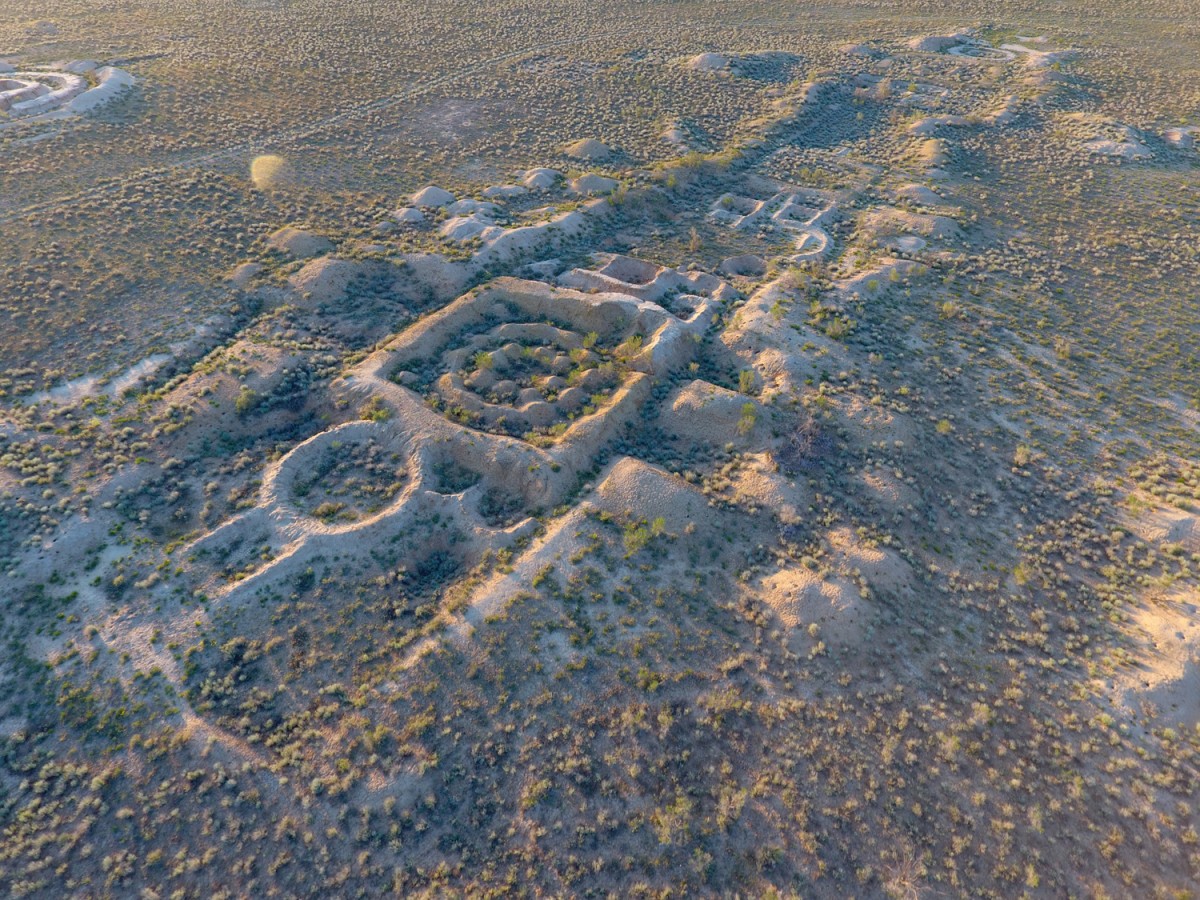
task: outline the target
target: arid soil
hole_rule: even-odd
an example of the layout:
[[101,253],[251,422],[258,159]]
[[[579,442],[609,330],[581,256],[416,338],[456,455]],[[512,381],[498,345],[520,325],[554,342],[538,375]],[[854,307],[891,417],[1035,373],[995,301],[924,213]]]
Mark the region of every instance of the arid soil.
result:
[[1,13],[0,224],[0,299],[12,313],[0,336],[0,893],[37,897],[445,896],[1192,897],[1200,890],[1200,495],[1196,288],[1196,87],[1149,97],[1165,63],[1160,38],[1190,14],[1164,3],[1157,24],[1097,26],[1082,5],[992,25],[967,5],[903,17],[867,5],[677,4],[599,12],[563,3],[389,8],[373,26],[366,6],[264,1],[83,10],[61,4]]

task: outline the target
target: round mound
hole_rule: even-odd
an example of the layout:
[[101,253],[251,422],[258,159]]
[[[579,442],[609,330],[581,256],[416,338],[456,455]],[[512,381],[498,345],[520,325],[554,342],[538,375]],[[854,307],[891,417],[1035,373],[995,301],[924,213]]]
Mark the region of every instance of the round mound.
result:
[[697,55],[688,60],[687,67],[694,71],[711,73],[728,70],[730,63],[729,58],[720,54],[712,52],[706,52]]
[[570,187],[573,192],[586,195],[598,195],[612,193],[618,186],[620,182],[608,177],[592,173],[580,176],[571,182]]
[[414,193],[411,198],[411,205],[418,208],[439,208],[448,206],[455,201],[454,195],[438,186],[430,185]]
[[1195,145],[1195,140],[1194,133],[1197,129],[1184,127],[1170,128],[1163,135],[1165,141],[1173,146],[1183,149],[1192,149]]
[[403,207],[396,210],[393,215],[397,222],[404,225],[414,226],[422,224],[426,221],[425,215],[419,208],[413,207]]
[[534,168],[525,172],[522,181],[523,185],[529,190],[547,190],[552,188],[564,178],[561,172],[547,168]]
[[344,299],[351,284],[362,271],[362,263],[326,256],[311,261],[291,277],[289,281],[293,288],[312,304],[332,303]]
[[961,44],[965,38],[962,34],[953,34],[949,35],[937,35],[915,38],[908,42],[909,49],[919,52],[945,52]]
[[680,531],[708,511],[708,502],[704,495],[679,477],[639,460],[627,457],[614,464],[608,475],[596,490],[593,503],[616,516],[650,520],[661,518],[667,531]]
[[753,438],[762,428],[762,418],[760,406],[747,396],[701,380],[693,380],[673,393],[661,414],[660,427],[669,435],[691,446],[702,447],[734,441],[741,443]]
[[917,184],[910,184],[899,188],[896,192],[897,199],[904,200],[916,205],[934,207],[947,205],[945,200],[931,189],[925,186]]
[[267,237],[267,247],[297,259],[311,258],[332,252],[334,245],[328,238],[293,226],[285,226]]
[[565,154],[573,158],[593,162],[598,162],[610,159],[614,150],[597,140],[589,138],[579,140],[568,145],[564,149]]

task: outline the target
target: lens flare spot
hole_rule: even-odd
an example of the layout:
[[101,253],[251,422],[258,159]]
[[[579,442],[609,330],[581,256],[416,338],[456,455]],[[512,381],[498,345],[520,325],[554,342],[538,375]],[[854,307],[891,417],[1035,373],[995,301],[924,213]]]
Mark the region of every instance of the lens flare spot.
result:
[[257,188],[262,189],[274,188],[283,184],[287,178],[288,170],[287,162],[283,157],[271,154],[257,156],[251,164],[250,171],[251,178]]

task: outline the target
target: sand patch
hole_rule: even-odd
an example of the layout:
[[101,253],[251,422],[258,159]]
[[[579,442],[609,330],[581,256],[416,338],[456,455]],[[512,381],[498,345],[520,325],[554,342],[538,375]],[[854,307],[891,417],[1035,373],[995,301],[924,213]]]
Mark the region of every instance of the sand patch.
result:
[[962,127],[970,124],[966,117],[958,115],[933,115],[924,117],[908,126],[907,130],[911,135],[923,136],[934,134],[943,127]]
[[1190,730],[1200,723],[1200,595],[1189,593],[1142,605],[1131,612],[1133,632],[1138,644],[1133,668],[1122,668],[1115,678],[1114,687],[1118,703],[1132,713],[1150,718],[1152,726],[1180,725]]
[[1166,507],[1161,507],[1135,517],[1131,516],[1126,519],[1126,524],[1137,537],[1149,544],[1157,546],[1168,545],[1178,545],[1190,552],[1200,552],[1200,519],[1193,513]]
[[1136,140],[1121,140],[1098,139],[1084,143],[1084,149],[1093,154],[1130,160],[1137,160],[1153,158],[1153,154],[1148,147]]
[[877,545],[861,537],[849,528],[842,527],[831,530],[827,538],[839,562],[839,566],[865,579],[872,590],[895,595],[911,586],[912,572],[908,564],[896,553],[888,547]]
[[264,270],[264,266],[260,263],[254,262],[246,262],[237,266],[231,271],[227,277],[230,282],[235,286],[241,288],[246,288],[254,279],[258,275]]
[[945,141],[937,138],[927,138],[919,143],[914,150],[914,157],[918,164],[931,168],[940,168],[946,165],[949,158],[948,148]]
[[915,503],[919,498],[915,490],[893,472],[882,468],[861,470],[855,477],[861,483],[867,496],[886,507],[899,510]]
[[794,652],[810,652],[822,642],[833,649],[852,648],[860,644],[865,635],[870,617],[870,609],[861,599],[856,588],[847,580],[838,576],[825,576],[802,566],[782,570],[759,581],[759,591],[763,602],[773,610],[779,622],[788,631],[788,641]]
[[910,40],[907,45],[909,49],[919,52],[945,52],[963,43],[967,36],[966,32],[961,31],[948,34],[917,37]]

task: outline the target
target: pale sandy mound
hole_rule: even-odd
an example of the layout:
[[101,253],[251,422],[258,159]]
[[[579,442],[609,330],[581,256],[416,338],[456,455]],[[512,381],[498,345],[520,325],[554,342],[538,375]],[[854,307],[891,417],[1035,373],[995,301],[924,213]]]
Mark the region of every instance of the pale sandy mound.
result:
[[361,264],[348,260],[344,260],[326,256],[310,262],[290,278],[290,283],[305,299],[314,304],[337,302],[345,299],[349,286],[361,269]]
[[426,221],[426,216],[419,208],[413,207],[403,207],[396,210],[393,214],[394,219],[401,224],[411,226],[416,226],[422,224]]
[[1030,68],[1041,69],[1049,68],[1057,64],[1070,61],[1078,55],[1076,50],[1068,48],[1050,51],[1043,51],[1031,48],[1023,44],[1013,43],[1006,43],[1001,45],[1001,50],[1016,53],[1024,54],[1026,63]]
[[1090,134],[1085,133],[1084,150],[1091,154],[1129,160],[1149,159],[1153,156],[1152,152],[1143,142],[1143,135],[1136,129],[1128,125],[1089,113],[1071,113],[1063,117],[1064,121],[1081,124],[1088,127]]
[[914,38],[908,42],[909,49],[920,52],[943,52],[963,42],[965,36],[961,33],[946,35],[938,35]]
[[486,241],[499,235],[502,231],[493,221],[490,217],[483,213],[473,213],[466,216],[459,216],[447,219],[440,229],[440,233],[448,239],[460,243],[464,243],[475,240]]
[[[701,380],[693,380],[675,391],[664,406],[659,422],[660,428],[668,435],[696,446],[721,445],[728,442],[740,442],[757,436],[764,427],[764,417],[758,404],[747,396]],[[753,422],[747,411],[747,404],[753,412]]]
[[688,60],[686,67],[693,71],[712,73],[729,70],[730,62],[729,57],[713,52],[706,52],[697,55]]
[[858,397],[851,397],[841,407],[841,425],[849,434],[855,444],[869,444],[881,441],[892,443],[898,440],[907,446],[914,446],[916,433],[911,419],[906,415],[870,403]]
[[998,126],[1008,125],[1016,119],[1021,101],[1018,96],[1013,95],[1007,97],[983,117],[986,122]]
[[576,159],[592,162],[599,162],[611,159],[614,150],[597,140],[589,138],[579,140],[568,145],[564,149],[565,154]]
[[904,482],[891,471],[884,469],[862,470],[856,477],[865,490],[867,496],[884,507],[899,510],[917,502],[919,496],[914,488]]
[[545,280],[552,279],[562,273],[565,267],[565,263],[560,258],[553,258],[528,264],[524,269],[533,277],[540,280]]
[[680,530],[708,512],[708,501],[701,493],[679,477],[636,459],[626,458],[616,463],[605,480],[596,488],[595,505],[615,515],[637,520],[663,518],[669,531]]
[[548,190],[554,187],[563,179],[562,173],[552,169],[539,167],[528,170],[524,173],[522,182],[525,187],[531,190]]
[[883,242],[886,247],[900,253],[907,254],[911,254],[919,252],[927,247],[927,242],[922,238],[912,235],[903,235],[886,238]]
[[917,184],[911,184],[900,187],[895,193],[896,198],[921,206],[935,207],[948,205],[946,201],[931,189],[925,186]]
[[926,166],[939,168],[945,165],[948,159],[947,147],[944,141],[934,138],[930,138],[921,142],[916,149],[915,155],[918,162]]
[[453,216],[480,214],[485,216],[492,217],[500,213],[500,209],[496,204],[471,198],[464,198],[453,203],[446,207],[447,214]]
[[455,198],[453,194],[435,185],[430,185],[414,193],[411,198],[411,205],[418,208],[439,208],[447,206],[454,202]]
[[611,193],[619,186],[619,182],[614,179],[594,173],[590,173],[578,177],[570,183],[570,189],[577,194],[588,195],[601,195]]
[[309,258],[332,252],[335,246],[328,238],[293,226],[285,226],[268,237],[267,247],[297,259]]
[[854,648],[863,641],[871,610],[860,598],[857,590],[848,580],[835,576],[823,579],[817,572],[799,566],[780,571],[762,580],[760,587],[760,597],[775,613],[781,623],[790,631],[793,649],[798,652],[813,648],[821,641],[831,648]]
[[440,254],[432,253],[411,253],[402,255],[403,264],[403,277],[407,291],[432,292],[433,296],[446,298],[457,296],[463,292],[470,278],[470,268],[468,263],[452,261]]
[[793,522],[800,520],[807,509],[811,498],[807,486],[800,485],[779,472],[778,467],[772,455],[766,451],[754,452],[743,452],[740,465],[730,477],[732,501],[744,510],[768,510],[780,516],[781,520]]
[[238,266],[227,276],[229,281],[237,287],[242,288],[246,287],[264,268],[262,264],[255,262],[246,262]]
[[686,133],[679,127],[674,125],[667,128],[661,133],[660,138],[664,141],[680,148],[686,148],[688,138]]
[[489,199],[504,200],[517,199],[527,194],[529,189],[524,186],[515,184],[505,184],[501,185],[496,185],[486,188],[483,192],[483,196]]

